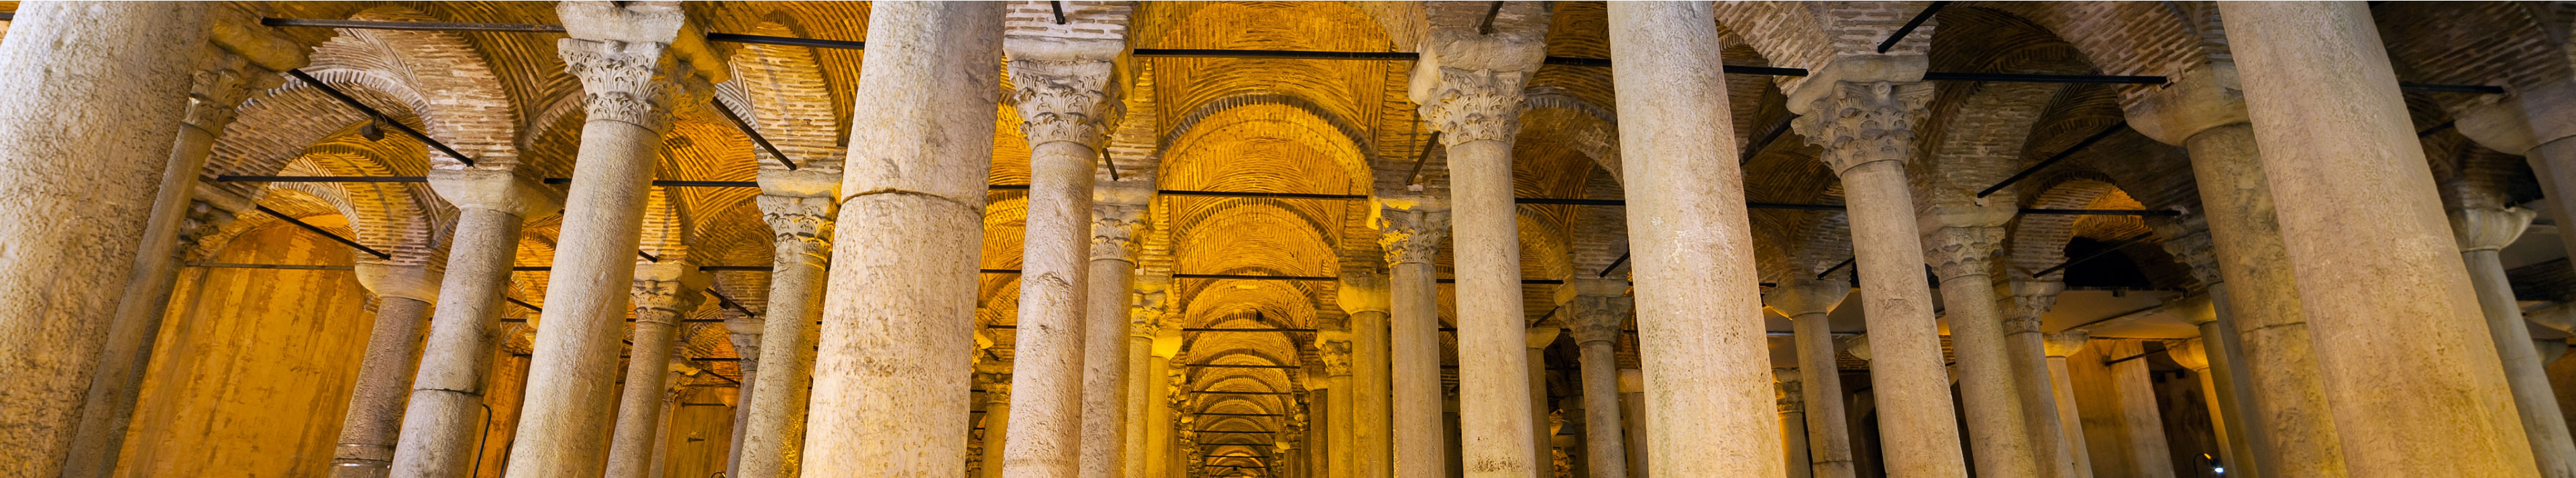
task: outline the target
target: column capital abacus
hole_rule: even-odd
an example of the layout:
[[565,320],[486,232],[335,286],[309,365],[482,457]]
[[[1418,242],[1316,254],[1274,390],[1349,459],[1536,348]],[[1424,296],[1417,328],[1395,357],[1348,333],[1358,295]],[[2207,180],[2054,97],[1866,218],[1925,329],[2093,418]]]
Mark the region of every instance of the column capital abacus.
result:
[[773,231],[773,259],[777,265],[802,264],[820,267],[828,263],[831,255],[831,234],[837,206],[835,199],[829,196],[798,196],[771,194],[762,194],[754,198],[763,220]]
[[506,213],[528,220],[560,210],[563,206],[562,193],[545,186],[538,180],[513,170],[477,169],[432,169],[426,173],[429,186],[440,198],[460,209],[481,209]]
[[2536,211],[2518,207],[2480,208],[2457,209],[2447,212],[2455,239],[2461,251],[2498,250],[2514,242],[2526,231],[2537,215]]
[[443,274],[429,270],[425,265],[396,263],[372,260],[355,263],[353,269],[358,282],[377,297],[397,297],[436,304]]
[[1620,295],[1598,295],[1586,294],[1575,297],[1571,304],[1573,319],[1570,324],[1573,337],[1580,345],[1595,342],[1615,342],[1620,336],[1627,318],[1633,312],[1633,298]]
[[[691,311],[704,299],[706,289],[711,279],[709,275],[699,269],[698,265],[687,261],[672,261],[656,263],[640,263],[635,266],[631,295],[632,305],[638,312],[637,321],[662,320],[676,321],[678,315]],[[671,313],[666,315],[640,313],[648,309]]]
[[2145,90],[2124,108],[2128,126],[2142,135],[2160,142],[2176,146],[2186,145],[2190,138],[2204,131],[2225,126],[2247,124],[2251,121],[2246,109],[2236,68],[2232,62],[2223,61],[2194,64],[2184,70],[2163,87]]
[[1525,329],[1525,342],[1526,348],[1533,350],[1543,349],[1554,342],[1564,330],[1554,326],[1534,326]]
[[2086,346],[2090,339],[2086,332],[2078,330],[2047,334],[2043,336],[2045,355],[2049,357],[2067,357],[2079,351]]
[[1433,203],[1380,199],[1378,213],[1373,225],[1380,229],[1379,242],[1390,267],[1406,263],[1432,264],[1436,261],[1440,244],[1447,239],[1450,223],[1449,212]]
[[1524,85],[1529,74],[1525,71],[1470,70],[1444,67],[1426,67],[1427,71],[1416,71],[1414,100],[1420,105],[1420,114],[1433,130],[1440,132],[1443,145],[1451,147],[1476,141],[1489,140],[1507,143],[1513,142],[1520,126],[1519,117],[1525,105]]
[[1941,194],[1931,201],[1931,211],[1920,218],[1926,261],[1944,283],[1970,276],[1991,276],[1993,259],[2007,238],[2004,226],[2016,217],[2019,211],[2014,195],[2006,192],[1982,198],[1975,198],[1962,194]]
[[1342,270],[1337,288],[1337,305],[1348,314],[1357,314],[1367,312],[1382,314],[1391,313],[1391,290],[1388,276],[1381,272],[1365,269]]
[[1843,343],[1844,352],[1858,359],[1866,361],[1871,359],[1872,355],[1869,343],[1869,336],[1865,333],[1846,339]]
[[1136,263],[1140,250],[1140,244],[1135,236],[1146,226],[1145,217],[1148,207],[1141,203],[1093,202],[1092,209],[1091,246],[1089,251],[1091,260],[1120,260]]
[[1764,296],[1764,305],[1783,316],[1795,319],[1805,315],[1830,313],[1847,298],[1851,290],[1850,284],[1844,282],[1816,279],[1802,275],[1780,283]]
[[1107,134],[1120,120],[1124,112],[1114,61],[1076,58],[1058,60],[1016,59],[1011,60],[1008,69],[1014,89],[1008,100],[1024,120],[1022,128],[1031,147],[1057,142],[1070,142],[1082,145],[1094,152],[1100,151],[1107,139]]
[[2178,364],[2197,373],[2206,373],[2211,367],[2207,354],[2204,340],[2197,338],[2168,343],[2167,351],[2170,358]]
[[1811,77],[1799,89],[1803,92],[1813,89],[1818,92],[1809,104],[1791,103],[1792,107],[1803,107],[1808,110],[1791,123],[1796,131],[1824,149],[1819,158],[1839,175],[1861,165],[1881,161],[1902,161],[1912,153],[1915,122],[1922,117],[1933,89],[1919,80],[1831,81]]
[[1314,343],[1318,350],[1318,357],[1323,364],[1326,375],[1332,377],[1344,377],[1352,375],[1352,341],[1350,332],[1341,330],[1322,330],[1317,333]]
[[2055,281],[2016,280],[2010,282],[2009,287],[2011,294],[2002,312],[2006,333],[2029,332],[2041,332],[2041,318],[2055,303],[2056,295],[2064,290],[2064,283]]
[[999,404],[1008,405],[1011,401],[1012,386],[1009,374],[986,374],[976,374],[974,385],[977,389],[984,390],[987,404]]

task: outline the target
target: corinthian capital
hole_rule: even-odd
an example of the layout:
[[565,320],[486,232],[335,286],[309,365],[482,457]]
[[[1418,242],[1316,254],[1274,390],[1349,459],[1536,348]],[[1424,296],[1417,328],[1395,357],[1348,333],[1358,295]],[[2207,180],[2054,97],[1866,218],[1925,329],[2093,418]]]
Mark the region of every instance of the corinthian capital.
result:
[[2153,232],[2162,239],[2161,247],[2178,261],[2187,266],[2203,288],[2223,282],[2219,264],[2214,252],[2214,242],[2207,228],[2205,216],[2194,214],[2153,226]]
[[1136,235],[1145,225],[1144,216],[1148,208],[1142,204],[1128,204],[1105,202],[1094,202],[1092,209],[1093,222],[1090,255],[1091,260],[1124,260],[1132,263],[1136,261],[1140,250]]
[[1318,333],[1315,343],[1318,349],[1318,356],[1323,363],[1326,376],[1349,376],[1352,372],[1352,342],[1348,331],[1326,330]]
[[1432,264],[1436,259],[1439,246],[1444,241],[1449,230],[1449,217],[1447,211],[1424,207],[1418,204],[1397,205],[1382,204],[1377,226],[1381,229],[1380,244],[1390,266],[1407,263]]
[[1979,199],[1962,194],[1944,194],[1932,200],[1931,212],[1922,218],[1921,229],[1925,231],[1923,243],[1927,249],[1926,260],[1944,282],[1969,275],[1988,275],[1992,273],[1992,257],[2006,238],[2004,228],[2018,213],[2016,202],[2011,194],[2001,194]]
[[249,60],[218,48],[209,48],[198,67],[193,71],[185,122],[210,132],[219,132],[232,122],[239,107],[252,93],[274,87],[284,81],[277,73],[252,64]]
[[1633,298],[1616,295],[1587,295],[1577,295],[1572,303],[1573,309],[1572,334],[1578,344],[1596,342],[1614,342],[1622,333],[1623,326],[1633,309]]
[[2011,282],[2009,287],[2012,295],[2002,313],[2007,333],[2034,332],[2041,332],[2041,317],[2054,306],[2056,295],[2064,290],[2064,283],[2056,281],[2042,281],[2016,280]]
[[661,43],[565,38],[558,41],[558,50],[570,73],[583,84],[586,116],[592,121],[608,120],[629,123],[655,132],[667,131],[674,112],[695,107],[707,100],[711,90],[707,79],[692,75],[686,60],[679,57],[669,44]]
[[1120,119],[1123,109],[1114,84],[1114,63],[1110,61],[1077,59],[1060,61],[1015,59],[1009,65],[1011,80],[1015,88],[1009,100],[1024,119],[1023,130],[1031,147],[1054,142],[1074,142],[1097,152],[1106,140],[1106,134]]
[[764,194],[756,197],[757,206],[762,212],[762,218],[774,232],[774,259],[777,264],[809,264],[819,266],[827,263],[831,254],[830,236],[835,206],[834,198]]
[[[695,264],[683,261],[637,264],[630,294],[633,307],[637,308],[639,321],[654,320],[676,320],[676,315],[695,309],[704,296],[710,277]],[[669,314],[647,314],[647,310],[665,312]]]
[[1419,103],[1422,117],[1441,133],[1444,145],[1453,146],[1483,139],[1512,143],[1520,125],[1518,119],[1525,105],[1523,87],[1528,75],[1523,71],[1466,70],[1455,68],[1440,67],[1419,75],[1415,82],[1428,82],[1414,100]]
[[1819,158],[1839,174],[1863,164],[1880,161],[1903,161],[1913,149],[1914,123],[1923,115],[1925,104],[1933,91],[1929,85],[1916,81],[1839,81],[1823,84],[1808,84],[1800,88],[1825,88],[1806,108],[1809,112],[1794,120],[1793,125],[1800,134],[1824,149]]

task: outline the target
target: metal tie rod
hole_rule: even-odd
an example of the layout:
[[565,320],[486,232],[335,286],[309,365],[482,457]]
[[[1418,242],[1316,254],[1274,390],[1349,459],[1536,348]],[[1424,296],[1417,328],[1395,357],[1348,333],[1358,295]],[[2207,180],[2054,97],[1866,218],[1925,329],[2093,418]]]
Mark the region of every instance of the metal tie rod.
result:
[[476,165],[475,160],[389,116],[299,69],[288,69],[286,73],[368,116],[374,121],[387,125],[406,135],[423,142],[469,166]]

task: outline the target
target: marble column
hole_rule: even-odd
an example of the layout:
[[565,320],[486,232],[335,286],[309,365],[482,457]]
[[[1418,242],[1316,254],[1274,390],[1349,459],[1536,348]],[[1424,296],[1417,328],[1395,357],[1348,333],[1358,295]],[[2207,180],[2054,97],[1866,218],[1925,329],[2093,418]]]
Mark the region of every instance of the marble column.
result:
[[1850,425],[1841,400],[1843,395],[1838,356],[1828,316],[1849,295],[1850,287],[1846,282],[1813,279],[1801,276],[1779,284],[1764,300],[1766,307],[1793,320],[1793,338],[1798,365],[1802,375],[1814,378],[1803,381],[1803,392],[1811,476],[1822,478],[1855,478],[1856,472],[1848,430]]
[[[2258,477],[2279,466],[2270,463],[2259,443],[2263,431],[2249,426],[2243,415],[2248,403],[2240,384],[2246,374],[2243,368],[2241,348],[2229,346],[2236,334],[2225,313],[2227,294],[2224,282],[2202,282],[2212,285],[2204,291],[2208,305],[2195,307],[2185,318],[2200,331],[2200,339],[2186,351],[2169,352],[2195,356],[2196,362],[2187,362],[2178,355],[2175,359],[2200,376],[2216,434],[2223,452],[2221,461],[2232,477]],[[2187,239],[2182,241],[2169,241],[2167,245],[2195,242]],[[2187,263],[2198,259],[2185,258]]]
[[1825,149],[1820,159],[1840,175],[1846,197],[1857,272],[1873,355],[1870,378],[1882,413],[1878,414],[1885,464],[1890,475],[1912,477],[1965,477],[1964,462],[1928,285],[1923,274],[1924,254],[1905,166],[1914,151],[1912,125],[1921,115],[1933,88],[1918,81],[1926,60],[1911,56],[1844,57],[1817,70],[1790,94],[1789,106],[1802,116],[1793,124],[1803,136]]
[[[1088,351],[1089,335],[1098,328],[1085,324],[1093,291],[1089,286],[1095,170],[1102,147],[1123,112],[1116,60],[1124,51],[1124,41],[1065,38],[1014,28],[1004,37],[1012,92],[1009,99],[1022,119],[1030,154],[1030,184],[1027,195],[1014,365],[1014,414],[1002,466],[1014,478],[1097,478],[1115,468],[1114,451],[1120,440],[1084,445],[1086,428],[1114,437],[1119,428],[1112,422],[1086,426],[1086,388],[1115,393],[1115,386],[1086,385],[1086,370],[1123,371],[1113,363],[1087,368],[1086,362],[1101,355]],[[1099,338],[1112,351],[1124,343],[1123,332]],[[1126,289],[1123,279],[1112,293],[1121,300]],[[1073,13],[1088,25],[1095,20],[1077,9]],[[1110,419],[1113,412],[1102,410],[1099,419]],[[1109,309],[1123,314],[1123,303]],[[1105,356],[1124,360],[1124,353]]]
[[2124,447],[2118,450],[2124,457],[2129,469],[2113,471],[2132,476],[2151,477],[2176,477],[2167,437],[2164,432],[2161,408],[2156,399],[2148,362],[2138,355],[2143,353],[2141,342],[2134,340],[2109,340],[2097,345],[2106,347],[2105,356],[2118,363],[2110,364],[2108,372],[2118,419],[2114,426]]
[[2221,463],[2231,476],[2254,476],[2246,465],[2251,462],[2251,452],[2245,449],[2244,435],[2238,429],[2242,426],[2231,409],[2235,404],[2223,393],[2215,372],[2225,368],[2212,366],[2218,354],[2209,353],[2208,341],[2216,335],[2205,335],[2200,338],[2169,344],[2167,354],[2178,364],[2191,371],[2198,377],[2214,434],[2218,442]]
[[1328,439],[1325,448],[1328,458],[1324,476],[1331,478],[1358,478],[1355,427],[1353,397],[1353,345],[1348,330],[1328,330],[1317,332],[1315,343],[1325,376],[1325,426]]
[[1351,449],[1354,477],[1391,477],[1391,383],[1389,374],[1391,291],[1388,277],[1370,269],[1343,270],[1337,290],[1338,304],[1345,312],[1349,322],[1351,345],[1350,413],[1353,427]]
[[984,374],[984,380],[975,386],[984,391],[985,403],[982,416],[983,437],[978,478],[1000,478],[1004,474],[1005,448],[1011,415],[1012,386],[1011,377],[1006,374]]
[[675,110],[704,104],[709,83],[724,81],[723,64],[688,23],[677,2],[579,2],[560,2],[557,9],[569,33],[556,47],[571,73],[583,86],[587,111],[552,268],[530,362],[524,401],[505,475],[515,478],[603,476],[606,469],[615,377],[629,292],[633,282],[643,217],[663,135],[670,126]]
[[1808,421],[1805,415],[1799,370],[1791,368],[1774,369],[1777,377],[1779,420],[1783,445],[1783,460],[1787,478],[1811,478],[1813,474],[1813,462],[1810,456]]
[[1548,467],[1531,453],[1541,445],[1530,441],[1538,428],[1529,399],[1529,365],[1523,349],[1527,319],[1523,309],[1517,207],[1514,202],[1512,152],[1524,100],[1523,87],[1543,59],[1549,14],[1541,2],[1507,2],[1499,5],[1435,2],[1424,4],[1425,20],[1430,26],[1421,45],[1422,60],[1415,63],[1409,93],[1430,129],[1441,133],[1450,168],[1457,339],[1464,475],[1469,478],[1528,478]]
[[796,476],[803,438],[818,332],[815,323],[821,316],[823,282],[832,256],[831,237],[837,190],[842,178],[834,165],[808,160],[805,168],[797,171],[765,169],[759,173],[764,194],[754,198],[772,232],[773,265],[766,314],[776,320],[762,320],[756,354],[763,373],[746,377],[746,388],[755,392],[744,404],[743,445],[737,452],[736,478],[776,478]]
[[[1545,349],[1561,334],[1561,329],[1552,325],[1527,328],[1525,332],[1527,373],[1527,397],[1533,425],[1531,432],[1534,463],[1548,464],[1554,462],[1552,440],[1553,433],[1549,420],[1552,410],[1547,384],[1547,364],[1545,358]],[[1553,474],[1546,465],[1533,473],[1535,478],[1543,478]]]
[[1993,257],[2006,238],[2005,226],[2019,211],[2012,194],[2003,194],[1972,200],[1961,193],[1936,200],[1924,223],[1934,229],[1924,232],[1927,261],[1944,286],[1940,288],[1956,361],[1961,399],[1978,472],[1988,476],[2038,476],[2038,469],[2019,392],[2020,384],[2006,353],[2005,333],[1993,287]]
[[951,477],[963,475],[966,414],[971,410],[969,387],[978,265],[998,91],[1002,4],[965,2],[878,2],[870,10],[869,45],[853,95],[857,99],[835,233],[835,244],[807,421],[801,476]]
[[2273,190],[2246,111],[2236,69],[2231,63],[2212,63],[2187,69],[2169,86],[2148,95],[2128,108],[2129,124],[2139,132],[2162,142],[2184,146],[2190,157],[2210,243],[2227,300],[2222,301],[2236,332],[2250,405],[2243,415],[2249,428],[2264,431],[2250,436],[2258,452],[2253,465],[2276,478],[2345,476],[2344,453],[2328,403],[2307,319],[2276,211]]
[[1618,380],[1621,409],[1623,413],[1623,431],[1626,438],[1626,466],[1629,478],[1645,478],[1647,474],[1647,432],[1648,428],[1642,370],[1633,368],[1618,369]]
[[0,242],[14,252],[0,257],[0,294],[13,299],[0,316],[0,373],[12,377],[0,386],[0,447],[0,477],[53,478],[62,471],[80,421],[84,397],[113,324],[121,291],[136,271],[122,266],[135,260],[152,211],[154,191],[167,166],[186,111],[180,96],[190,88],[191,57],[201,53],[207,38],[207,11],[217,6],[203,3],[60,2],[26,4],[16,10],[16,40],[0,46],[0,88],[14,99],[0,106],[0,124],[11,125],[0,141]]
[[674,363],[673,345],[679,332],[679,322],[703,300],[710,278],[692,261],[674,260],[666,262],[634,265],[631,295],[634,318],[624,382],[608,456],[607,478],[646,478],[664,444],[656,439],[665,421],[661,413],[670,369]]
[[[2354,477],[2521,475],[2537,468],[2516,413],[2503,408],[2448,405],[2510,402],[2513,396],[2467,273],[2459,263],[2436,190],[2376,27],[2363,3],[2221,3],[2256,140],[2304,310],[2311,319],[2316,356],[2337,431],[2347,438],[2341,446]],[[2351,228],[2353,217],[2380,218],[2373,227]]]
[[73,435],[62,478],[103,478],[113,472],[176,283],[186,255],[197,247],[198,234],[232,220],[231,214],[197,199],[196,188],[218,135],[233,121],[237,106],[253,92],[272,88],[285,79],[274,71],[304,66],[304,47],[275,36],[272,29],[248,24],[250,19],[218,16],[219,30],[238,34],[212,38],[222,50],[196,58],[203,63],[193,73],[187,110],[159,182],[130,276],[118,301],[94,378],[90,381],[79,426]]
[[1580,353],[1581,400],[1584,405],[1584,451],[1591,478],[1624,478],[1628,476],[1625,439],[1621,429],[1623,417],[1619,389],[1619,369],[1614,347],[1633,308],[1633,300],[1623,295],[1628,287],[1626,280],[1578,279],[1573,282],[1580,295],[1573,299],[1571,329]]
[[2512,393],[2521,424],[2543,477],[2576,477],[2576,441],[2571,441],[2568,422],[2562,414],[2540,354],[2533,341],[2499,255],[2502,248],[2514,242],[2531,223],[2537,212],[2519,208],[2481,208],[2452,210],[2448,216],[2493,341]]
[[481,417],[492,361],[503,330],[499,319],[508,306],[504,300],[526,222],[560,209],[560,194],[542,186],[536,179],[505,170],[471,169],[435,169],[428,172],[430,189],[459,210],[440,287],[440,294],[410,390],[390,473],[398,478],[451,478],[464,475],[475,466],[476,445],[484,431]]
[[334,450],[330,474],[336,478],[368,478],[388,476],[404,412],[406,393],[419,351],[421,324],[428,318],[430,305],[437,301],[441,275],[420,264],[361,261],[354,269],[357,280],[376,297],[376,313]]
[[725,325],[728,332],[728,340],[737,354],[735,365],[741,378],[729,403],[733,411],[725,472],[728,477],[741,477],[740,468],[752,404],[756,398],[760,353],[761,331],[766,325],[764,319],[746,314],[727,314]]
[[1180,331],[1164,328],[1157,331],[1147,362],[1150,370],[1139,378],[1153,394],[1147,401],[1143,420],[1145,424],[1145,478],[1161,478],[1174,477],[1175,409],[1173,405],[1180,394],[1172,361],[1181,347]]
[[1441,321],[1439,316],[1436,261],[1439,249],[1448,236],[1448,213],[1436,199],[1388,195],[1380,199],[1379,242],[1389,268],[1389,333],[1391,476],[1410,478],[1447,476],[1443,395]]
[[[1125,380],[1127,390],[1126,474],[1132,478],[1154,478],[1154,428],[1167,426],[1168,414],[1159,423],[1153,410],[1165,402],[1162,392],[1169,361],[1157,356],[1157,340],[1161,336],[1163,311],[1169,285],[1169,278],[1136,281],[1133,302],[1126,318],[1127,362],[1128,370]],[[1173,341],[1176,353],[1179,340],[1176,334]]]
[[1728,96],[1718,56],[1720,49],[1712,4],[1701,2],[1624,2],[1608,7],[1613,58],[1623,69],[1615,78],[1626,195],[1638,344],[1649,418],[1647,448],[1630,451],[1651,454],[1653,476],[1783,476],[1780,462],[1767,458],[1779,450],[1775,402],[1767,400],[1771,368],[1752,250],[1741,246],[1752,242],[1740,169],[1734,162],[1708,160],[1737,154]]
[[1138,247],[1134,236],[1142,225],[1151,193],[1141,188],[1101,188],[1091,210],[1086,309],[1081,326],[1084,330],[1078,476],[1085,478],[1127,478],[1130,391],[1130,346],[1137,341],[1131,334],[1130,303],[1133,296]]
[[2090,340],[2083,331],[2074,331],[2044,335],[2044,342],[2051,394],[2058,413],[2058,421],[2063,437],[2071,453],[2077,478],[2090,478],[2094,474],[2079,409],[2074,394],[2067,361],[2069,356],[2085,347]]
[[2054,391],[2064,379],[2052,376],[2045,334],[2042,330],[2041,317],[2054,305],[2055,295],[2063,290],[2063,282],[2016,280],[2009,285],[2012,294],[2002,312],[2006,341],[2006,353],[2018,380],[2017,388],[2040,476],[2044,478],[2090,478],[2087,452],[2068,438],[2067,425],[2062,418]]
[[[2512,93],[2490,102],[2475,102],[2453,108],[2456,130],[2484,147],[2501,153],[2525,156],[2542,192],[2539,210],[2549,214],[2556,224],[2576,224],[2576,182],[2576,140],[2576,111],[2568,108],[2571,98],[2576,98],[2576,78],[2542,78],[2510,86]],[[2560,241],[2572,257],[2576,257],[2576,241]]]

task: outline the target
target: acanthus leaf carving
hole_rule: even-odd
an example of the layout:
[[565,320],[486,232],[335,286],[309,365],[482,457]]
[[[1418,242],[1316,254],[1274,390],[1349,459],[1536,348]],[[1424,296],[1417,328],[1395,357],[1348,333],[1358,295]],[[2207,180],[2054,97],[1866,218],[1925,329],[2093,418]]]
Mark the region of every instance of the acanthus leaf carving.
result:
[[777,264],[810,264],[818,267],[828,263],[831,252],[831,238],[835,205],[832,197],[787,196],[764,194],[755,198],[764,220],[774,232],[774,259]]
[[558,52],[565,62],[567,70],[583,84],[586,117],[592,121],[608,120],[628,123],[656,132],[668,131],[676,111],[695,107],[712,93],[705,81],[690,74],[693,70],[665,43],[565,38],[558,41]]
[[1106,140],[1106,134],[1121,118],[1125,109],[1112,86],[1114,65],[1107,61],[1079,60],[1072,61],[1012,60],[1009,69],[1014,90],[1009,99],[1024,120],[1022,129],[1032,147],[1053,142],[1075,142],[1098,152]]
[[1512,142],[1520,126],[1519,117],[1525,106],[1524,86],[1529,73],[1520,71],[1469,70],[1441,66],[1436,73],[1437,81],[1427,101],[1420,104],[1421,116],[1442,134],[1441,139],[1445,145],[1452,146],[1482,140]]
[[1626,319],[1633,309],[1633,298],[1622,296],[1584,295],[1573,299],[1573,313],[1572,333],[1578,343],[1613,342],[1621,335]]
[[1914,126],[1926,111],[1925,106],[1933,91],[1929,85],[1919,82],[1838,82],[1829,93],[1817,99],[1811,114],[1797,118],[1792,124],[1799,133],[1824,149],[1819,158],[1839,174],[1859,165],[1880,161],[1902,161],[1909,156],[1914,144]]
[[1091,260],[1122,260],[1134,262],[1140,251],[1140,245],[1136,240],[1136,234],[1145,224],[1144,217],[1146,205],[1095,202],[1092,209],[1093,224],[1090,256]]
[[1431,264],[1436,260],[1440,245],[1447,237],[1450,228],[1448,213],[1444,211],[1412,210],[1388,207],[1383,210],[1379,241],[1389,266],[1407,263]]

